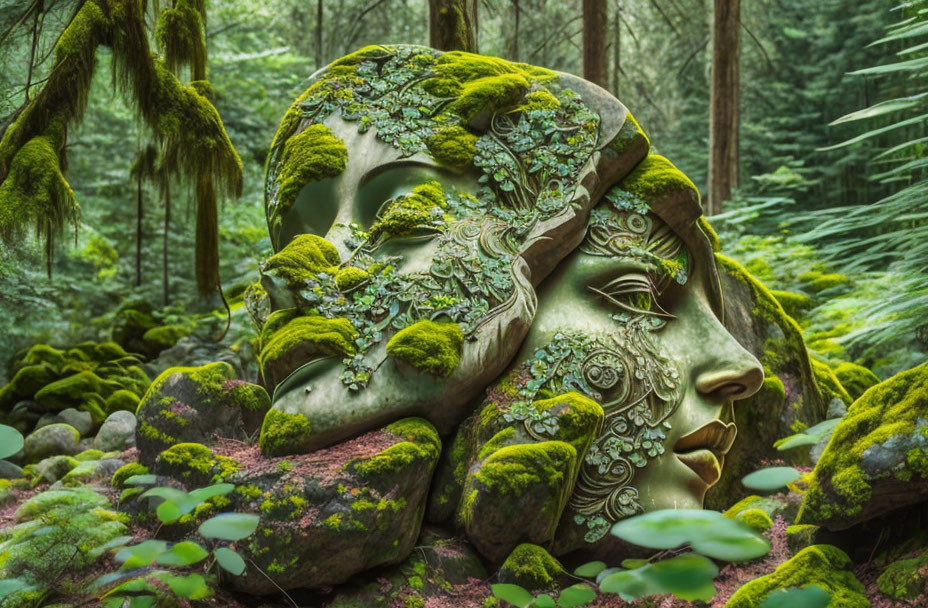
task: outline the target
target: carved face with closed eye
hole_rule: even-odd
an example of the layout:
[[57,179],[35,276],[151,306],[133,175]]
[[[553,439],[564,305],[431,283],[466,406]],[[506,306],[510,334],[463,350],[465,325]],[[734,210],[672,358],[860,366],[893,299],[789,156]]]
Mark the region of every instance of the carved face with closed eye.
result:
[[[250,293],[253,313],[262,326],[259,360],[265,385],[274,390],[273,408],[262,429],[262,449],[268,454],[306,452],[406,415],[422,415],[446,433],[466,415],[471,402],[511,361],[536,312],[534,286],[582,239],[589,208],[612,175],[626,171],[645,153],[640,145],[603,147],[636,137],[636,127],[619,132],[626,123],[624,106],[585,81],[543,69],[465,53],[442,53],[420,47],[370,47],[336,62],[323,71],[285,117],[269,156],[266,207],[275,254],[262,267],[261,288]],[[604,102],[611,113],[608,127],[592,106]]]

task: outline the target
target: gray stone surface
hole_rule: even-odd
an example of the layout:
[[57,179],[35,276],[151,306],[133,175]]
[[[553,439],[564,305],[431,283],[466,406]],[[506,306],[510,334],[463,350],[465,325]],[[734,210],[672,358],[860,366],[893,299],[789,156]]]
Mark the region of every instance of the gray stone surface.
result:
[[91,433],[93,429],[93,422],[90,412],[80,411],[73,408],[67,408],[57,415],[66,423],[77,429],[82,437],[88,437]]
[[49,456],[62,455],[72,455],[79,452],[79,444],[80,434],[74,427],[61,423],[46,426],[33,432],[25,439],[24,456],[26,462],[36,462]]
[[117,411],[110,415],[103,423],[94,440],[93,447],[106,451],[124,450],[135,445],[136,416],[130,412],[124,411]]

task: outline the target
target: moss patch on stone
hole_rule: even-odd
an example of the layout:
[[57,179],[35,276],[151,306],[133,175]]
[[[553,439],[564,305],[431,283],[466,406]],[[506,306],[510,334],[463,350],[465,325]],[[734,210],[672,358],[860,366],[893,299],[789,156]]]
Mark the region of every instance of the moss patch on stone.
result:
[[880,383],[880,378],[870,370],[865,367],[849,362],[842,362],[833,368],[834,374],[841,385],[848,393],[852,399],[857,400],[867,389]]
[[[358,333],[347,318],[329,318],[315,314],[304,316],[296,316],[297,312],[293,310],[276,311],[268,320],[262,332],[259,340],[261,347],[258,360],[266,381],[274,385],[289,373],[313,358],[353,354],[357,349],[355,341],[358,337]],[[273,366],[273,374],[268,373]]]
[[537,590],[550,588],[555,582],[557,578],[564,574],[564,570],[560,563],[541,547],[530,543],[523,543],[514,548],[500,568],[499,580],[504,583],[515,584],[530,590]]
[[634,195],[644,200],[650,200],[674,192],[685,190],[690,190],[698,195],[698,190],[691,180],[665,157],[653,154],[649,154],[645,159],[641,161],[629,175],[622,180],[621,188]]
[[[829,524],[859,516],[872,495],[871,483],[891,475],[902,481],[928,478],[928,467],[917,467],[918,455],[928,455],[924,437],[928,432],[928,428],[917,422],[928,418],[928,364],[924,364],[893,377],[871,388],[850,407],[846,416],[836,429],[828,446],[816,465],[796,523]],[[912,445],[897,453],[903,443]]]
[[190,334],[190,329],[179,325],[167,325],[152,328],[146,331],[143,335],[142,339],[149,348],[149,352],[158,353],[172,347],[182,338]]
[[760,533],[764,532],[771,528],[773,523],[769,515],[761,509],[751,508],[742,511],[735,516],[734,520],[747,526]]
[[260,435],[259,442],[262,453],[266,456],[278,456],[302,453],[306,451],[305,447],[312,433],[311,424],[307,418],[299,413],[293,414],[277,410],[271,408],[265,416]]
[[892,598],[913,600],[928,590],[928,550],[918,555],[910,558],[897,561],[889,565],[880,575],[877,580],[878,587],[882,593]]
[[194,443],[180,443],[170,447],[157,456],[153,470],[156,474],[169,476],[182,481],[186,485],[201,486],[225,481],[240,468],[232,459],[216,455],[205,445]]
[[368,272],[360,268],[350,266],[339,269],[335,276],[335,280],[337,288],[344,293],[352,290],[366,282],[372,275]]
[[476,146],[477,136],[463,127],[456,125],[450,125],[437,131],[430,137],[425,140],[428,151],[435,160],[444,165],[457,168],[469,166],[473,161],[476,154]]
[[411,193],[393,199],[371,227],[369,232],[372,239],[382,236],[400,237],[409,235],[420,229],[441,229],[444,225],[443,210],[446,206],[442,185],[436,181],[430,181],[415,187]]
[[315,279],[320,272],[334,273],[340,261],[338,252],[334,245],[323,238],[312,234],[303,234],[296,237],[275,255],[266,260],[262,268],[264,273],[272,273],[283,278],[292,285],[303,285],[308,280]]
[[433,425],[424,419],[412,417],[400,420],[386,427],[385,431],[404,440],[392,446],[380,453],[368,458],[349,461],[344,467],[363,478],[376,477],[383,477],[398,473],[417,463],[430,463],[431,467],[436,463],[441,451],[441,443],[439,435]]
[[397,332],[388,342],[386,348],[387,354],[416,369],[438,377],[447,377],[456,369],[460,361],[463,343],[463,333],[456,323],[422,320]]
[[309,126],[301,132],[288,139],[284,145],[281,158],[281,170],[277,180],[279,184],[277,217],[281,217],[291,208],[303,186],[308,183],[338,176],[347,169],[348,151],[343,141],[335,135],[324,124],[315,124]]
[[35,400],[48,409],[62,410],[71,407],[78,408],[85,400],[87,395],[91,393],[99,394],[103,389],[103,384],[100,378],[92,372],[84,371],[67,377],[49,384],[44,387],[35,394]]
[[758,578],[747,583],[737,590],[730,600],[725,604],[725,608],[757,608],[772,591],[792,587],[803,588],[812,585],[816,585],[826,590],[832,597],[830,605],[846,608],[869,608],[870,604],[866,596],[864,587],[849,569],[852,565],[850,558],[838,548],[828,545],[814,545],[804,549],[782,564],[772,573]]
[[111,478],[111,482],[112,487],[117,488],[123,487],[128,479],[136,475],[143,475],[149,473],[149,468],[139,463],[129,463],[116,470]]

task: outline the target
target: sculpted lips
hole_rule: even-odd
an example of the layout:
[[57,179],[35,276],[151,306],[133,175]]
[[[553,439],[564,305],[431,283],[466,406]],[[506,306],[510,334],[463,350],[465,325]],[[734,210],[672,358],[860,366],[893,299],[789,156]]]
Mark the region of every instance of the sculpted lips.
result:
[[715,484],[720,477],[725,454],[730,450],[736,436],[737,429],[734,423],[725,423],[716,419],[682,437],[675,444],[673,450],[678,459],[689,467],[709,486]]

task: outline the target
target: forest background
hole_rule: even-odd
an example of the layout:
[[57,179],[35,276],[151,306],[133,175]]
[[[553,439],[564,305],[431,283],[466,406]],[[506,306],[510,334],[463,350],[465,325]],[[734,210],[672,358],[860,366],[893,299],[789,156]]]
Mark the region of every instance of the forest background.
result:
[[[736,107],[734,191],[711,221],[721,235],[723,252],[741,262],[772,289],[801,326],[816,357],[858,361],[884,378],[925,360],[928,349],[928,179],[925,154],[928,89],[927,3],[882,0],[750,0],[742,3],[734,43],[740,51]],[[100,46],[83,119],[68,131],[66,178],[80,207],[78,228],[46,249],[43,240],[21,230],[9,231],[0,248],[0,362],[36,342],[60,344],[107,337],[119,313],[148,301],[156,321],[209,337],[224,326],[225,309],[204,313],[202,288],[198,298],[196,240],[198,193],[191,179],[171,178],[169,215],[147,151],[150,134],[131,97],[116,87],[110,68],[114,52]],[[429,3],[424,0],[224,0],[199,3],[205,11],[206,70],[211,98],[242,161],[242,194],[221,198],[218,217],[219,277],[234,312],[241,310],[241,293],[256,278],[259,262],[271,254],[263,209],[264,161],[279,119],[317,68],[366,44],[429,43]],[[605,17],[596,20],[602,66],[601,82],[630,108],[651,138],[653,150],[672,159],[706,194],[709,180],[714,3],[710,0],[610,0],[598,3]],[[476,4],[475,41],[479,52],[583,75],[583,38],[591,33],[580,0],[481,0]],[[48,80],[60,35],[82,3],[75,0],[0,0],[0,132],[8,129]],[[146,12],[152,51],[157,51],[156,17],[175,3],[150,0]],[[236,322],[225,340],[245,349],[252,334],[247,322]],[[176,70],[181,81],[206,80],[191,67]]]

